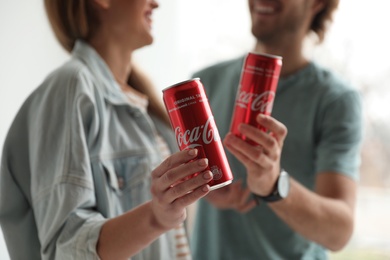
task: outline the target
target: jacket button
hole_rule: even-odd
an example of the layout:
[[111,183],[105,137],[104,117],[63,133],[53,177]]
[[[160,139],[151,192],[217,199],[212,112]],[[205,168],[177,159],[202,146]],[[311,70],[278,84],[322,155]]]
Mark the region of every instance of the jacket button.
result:
[[125,185],[125,183],[123,177],[119,177],[118,180],[118,185],[119,189],[123,190],[123,189]]
[[142,113],[139,111],[134,111],[131,113],[133,117],[138,118],[142,116]]

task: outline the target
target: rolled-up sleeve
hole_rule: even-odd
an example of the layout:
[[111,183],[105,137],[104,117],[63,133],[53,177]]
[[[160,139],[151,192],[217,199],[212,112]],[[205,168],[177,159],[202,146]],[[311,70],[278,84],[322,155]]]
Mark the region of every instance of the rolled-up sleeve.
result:
[[49,78],[47,83],[48,87],[43,89],[38,98],[34,102],[37,109],[31,112],[30,137],[29,145],[31,169],[31,186],[32,200],[41,246],[42,259],[99,259],[96,250],[96,246],[101,228],[106,219],[97,211],[93,174],[91,169],[88,140],[94,139],[90,135],[95,133],[91,128],[96,122],[97,118],[93,92],[92,88],[87,88],[91,83],[86,81],[80,72],[73,69],[70,71],[66,71],[56,77]]

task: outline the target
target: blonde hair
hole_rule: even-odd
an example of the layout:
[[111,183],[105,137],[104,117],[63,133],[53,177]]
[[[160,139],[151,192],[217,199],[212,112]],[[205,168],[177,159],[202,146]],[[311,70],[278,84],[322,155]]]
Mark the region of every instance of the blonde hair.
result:
[[98,20],[89,1],[87,0],[44,0],[45,8],[51,26],[57,39],[61,45],[63,47],[69,52],[71,52],[77,39],[88,40],[98,25]]
[[333,15],[339,4],[339,0],[328,0],[324,1],[324,7],[321,11],[317,13],[313,20],[311,24],[310,28],[318,37],[320,43],[324,40],[326,32],[330,23],[331,23],[333,19]]

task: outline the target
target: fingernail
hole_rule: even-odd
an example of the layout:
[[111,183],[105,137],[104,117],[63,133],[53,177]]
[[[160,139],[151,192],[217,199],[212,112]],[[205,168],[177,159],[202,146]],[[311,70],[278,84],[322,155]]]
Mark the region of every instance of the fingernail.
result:
[[196,149],[190,149],[188,152],[188,153],[190,156],[194,156],[197,155],[198,150]]
[[203,158],[199,160],[198,161],[198,165],[200,166],[204,166],[208,165],[208,159],[207,158]]
[[210,171],[206,171],[203,175],[203,177],[206,181],[207,180],[213,177],[212,173]]
[[209,185],[207,185],[203,187],[202,190],[202,191],[207,192],[209,191]]

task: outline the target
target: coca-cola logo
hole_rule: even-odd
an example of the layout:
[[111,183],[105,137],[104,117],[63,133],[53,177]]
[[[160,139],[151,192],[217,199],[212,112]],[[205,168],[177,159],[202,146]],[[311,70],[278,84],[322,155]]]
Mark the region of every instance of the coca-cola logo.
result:
[[209,144],[214,141],[218,141],[221,139],[218,132],[216,127],[212,127],[213,119],[214,119],[211,115],[208,119],[204,125],[197,126],[192,129],[188,129],[183,132],[180,126],[175,127],[175,134],[179,147],[184,148],[184,147],[193,148],[202,145],[197,143],[199,140],[203,141],[203,144]]
[[261,113],[271,113],[275,94],[271,91],[266,91],[260,94],[247,92],[246,91],[242,91],[238,94],[236,102],[237,106],[244,107],[242,108],[247,108],[250,102],[252,102],[251,103],[250,107],[252,111],[257,111]]

